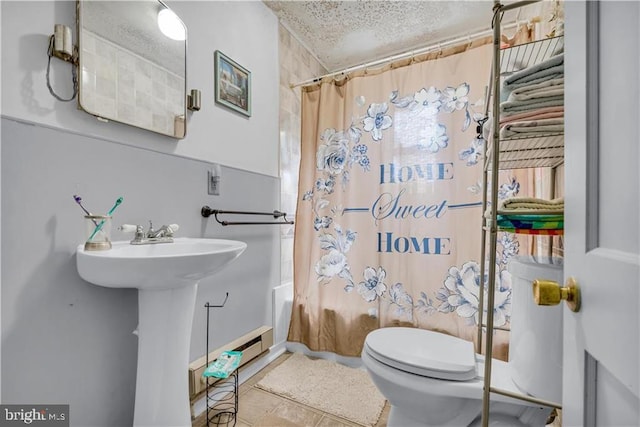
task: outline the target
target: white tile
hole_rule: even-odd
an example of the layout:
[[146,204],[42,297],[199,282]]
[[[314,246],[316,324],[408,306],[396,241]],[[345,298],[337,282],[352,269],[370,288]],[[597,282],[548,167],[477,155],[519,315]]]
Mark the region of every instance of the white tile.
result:
[[109,59],[102,56],[96,56],[95,61],[95,71],[97,76],[105,78],[111,80],[115,81],[117,74],[117,65],[115,61]]
[[147,93],[136,91],[135,98],[135,104],[137,109],[141,109],[148,110],[151,114],[151,98]]
[[94,53],[95,53],[97,57],[102,58],[111,63],[115,64],[116,60],[116,55],[117,51],[115,47],[111,44],[99,38],[96,38],[95,43],[95,49]]
[[168,125],[166,116],[165,116],[161,114],[152,114],[152,125],[153,129],[159,132],[166,133],[168,132]]
[[152,91],[152,82],[150,78],[140,73],[136,73],[135,78],[135,88],[137,93],[143,93],[147,95],[151,95]]
[[95,74],[90,72],[83,68],[81,76],[81,80],[83,91],[88,92],[95,92],[96,88],[96,76]]
[[135,71],[136,58],[129,52],[122,50],[120,50],[117,55],[118,67],[132,72],[136,72]]
[[167,84],[167,76],[168,72],[164,69],[156,66],[152,66],[151,71],[151,77],[153,81],[164,86]]
[[117,90],[117,102],[119,103],[135,105],[135,91],[134,87],[125,86],[121,85],[118,85]]
[[92,33],[87,31],[83,31],[82,40],[82,45],[81,47],[84,54],[86,52],[93,53],[95,52],[95,35]]
[[95,72],[96,65],[95,61],[95,57],[93,53],[87,51],[83,51],[81,57],[82,69],[84,70],[88,70],[92,72]]
[[117,79],[118,87],[126,87],[132,90],[135,88],[135,74],[129,70],[118,66]]
[[152,126],[153,121],[152,114],[150,111],[138,108],[136,108],[136,120],[135,120],[138,125],[138,126],[148,128]]
[[135,122],[136,117],[135,112],[135,106],[131,104],[118,103],[117,108],[117,116],[118,120],[125,122],[131,123]]
[[116,106],[115,99],[98,95],[95,96],[94,112],[105,118],[111,118],[116,117]]
[[155,80],[153,80],[152,83],[152,97],[154,98],[154,102],[158,101],[162,101],[163,104],[166,97],[166,86],[162,83]]
[[175,90],[184,91],[185,89],[185,82],[184,78],[180,78],[180,77],[170,73],[168,73],[166,82],[168,87],[173,89]]
[[114,80],[107,79],[99,76],[97,76],[96,81],[96,94],[102,97],[106,97],[115,101],[116,97],[116,84]]
[[148,77],[150,80],[152,71],[152,66],[146,61],[140,58],[136,58],[136,74],[139,74]]

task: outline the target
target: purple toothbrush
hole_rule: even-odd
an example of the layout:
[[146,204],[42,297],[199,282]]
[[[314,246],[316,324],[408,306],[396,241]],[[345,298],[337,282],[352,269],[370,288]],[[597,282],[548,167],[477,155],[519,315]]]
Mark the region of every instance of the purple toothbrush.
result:
[[[81,197],[77,195],[73,195],[73,197],[75,201],[81,208],[85,213],[85,214],[89,216],[93,215],[82,205],[82,199]],[[92,221],[96,226],[98,225],[96,221],[92,219]]]

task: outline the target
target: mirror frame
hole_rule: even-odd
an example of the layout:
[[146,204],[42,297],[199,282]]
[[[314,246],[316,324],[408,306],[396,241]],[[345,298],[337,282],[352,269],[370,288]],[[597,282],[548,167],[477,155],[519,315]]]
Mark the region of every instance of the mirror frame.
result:
[[[78,108],[102,121],[114,121],[181,140],[186,137],[187,99],[187,26],[180,20],[185,30],[185,40],[178,47],[178,53],[184,48],[184,76],[179,76],[165,67],[122,45],[105,39],[97,40],[99,45],[107,48],[105,56],[97,54],[95,43],[92,47],[84,22],[85,5],[94,1],[86,0],[76,0],[76,22],[78,38]],[[165,102],[177,108],[156,109],[161,103],[151,93],[156,90],[165,93]],[[153,4],[158,4],[158,11],[164,8],[171,10],[162,0],[154,0]],[[96,89],[100,78],[104,83],[101,95]],[[127,8],[131,2],[116,1],[107,3],[120,4]],[[136,78],[140,81],[139,85],[143,87],[143,91],[135,91]],[[108,107],[101,110],[100,102]],[[120,102],[119,98],[124,98],[129,102]],[[140,43],[148,46],[145,39]],[[152,1],[142,0],[152,5]],[[131,90],[121,89],[130,86]],[[116,64],[109,69],[110,63]],[[122,74],[123,70],[131,73]]]

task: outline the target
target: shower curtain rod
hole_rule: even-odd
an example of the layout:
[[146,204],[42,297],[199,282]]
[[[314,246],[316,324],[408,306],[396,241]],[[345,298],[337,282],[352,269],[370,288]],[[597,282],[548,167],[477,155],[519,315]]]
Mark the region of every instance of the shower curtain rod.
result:
[[[377,60],[347,68],[342,70],[329,73],[301,82],[294,84],[290,84],[291,89],[301,86],[307,86],[319,82],[324,78],[331,77],[352,72],[360,69],[383,64],[393,61],[403,59],[422,54],[438,49],[457,44],[464,41],[472,41],[479,38],[489,36],[493,34],[493,30],[488,29],[475,33],[439,42],[419,49],[390,56]],[[511,28],[516,26],[518,22],[503,25],[503,28]]]

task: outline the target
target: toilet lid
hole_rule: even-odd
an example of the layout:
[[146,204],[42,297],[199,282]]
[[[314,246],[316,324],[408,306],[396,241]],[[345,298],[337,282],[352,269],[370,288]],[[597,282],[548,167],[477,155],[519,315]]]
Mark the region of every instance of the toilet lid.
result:
[[416,328],[390,327],[375,330],[368,334],[365,341],[365,348],[371,356],[380,362],[401,370],[415,374],[434,378],[463,381],[469,380],[476,377],[476,361],[473,343],[462,339],[441,333]]

